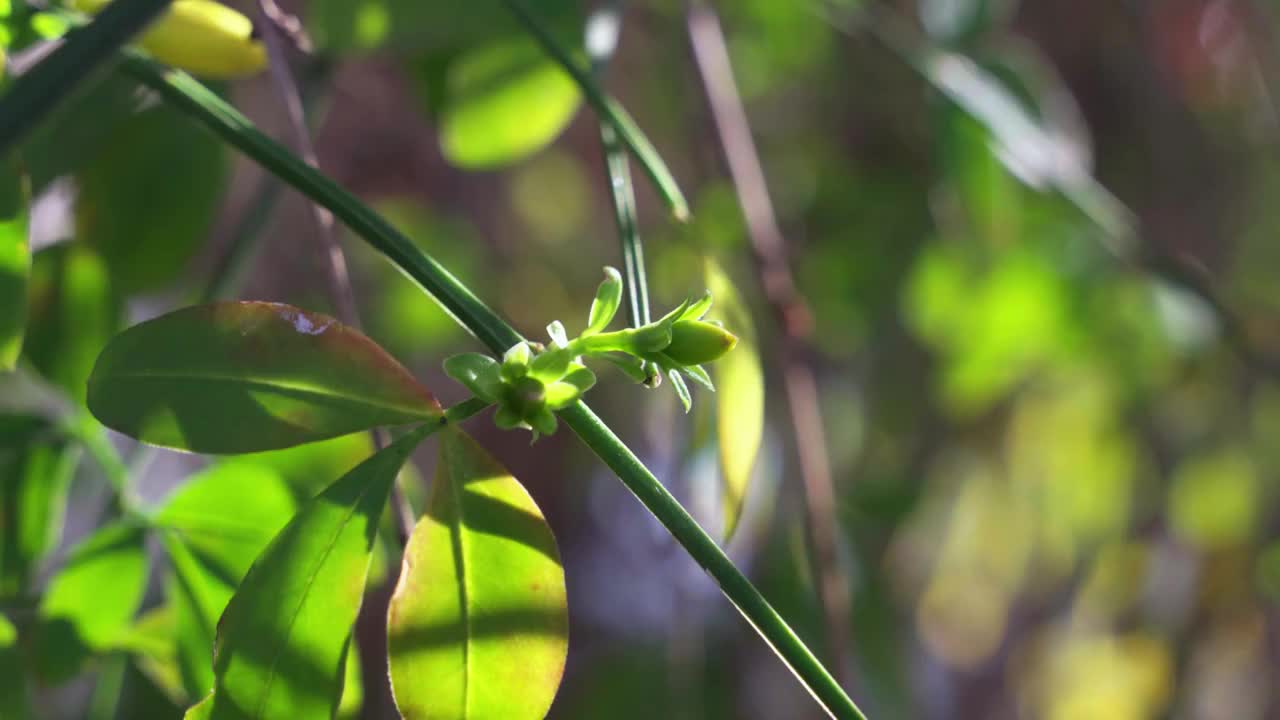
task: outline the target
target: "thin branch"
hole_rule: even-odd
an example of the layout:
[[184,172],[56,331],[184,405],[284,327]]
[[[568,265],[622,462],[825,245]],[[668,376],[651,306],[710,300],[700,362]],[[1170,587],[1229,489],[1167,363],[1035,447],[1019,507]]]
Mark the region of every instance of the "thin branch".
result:
[[777,321],[781,335],[777,350],[792,422],[791,428],[797,452],[807,518],[806,522],[826,629],[826,644],[837,678],[850,682],[849,659],[851,584],[838,555],[840,538],[834,490],[816,381],[806,359],[812,326],[809,311],[794,282],[787,255],[786,243],[779,226],[749,124],[735,81],[722,28],[715,12],[702,0],[690,0],[686,22],[695,60],[746,224],[760,284]]
[[[336,217],[422,287],[444,309],[495,353],[501,353],[524,338],[435,260],[376,213],[330,179],[307,166],[258,129],[237,110],[185,73],[162,70],[138,54],[126,52],[120,67],[123,72],[158,92],[160,96],[272,173],[334,213]],[[566,424],[602,459],[698,564],[712,576],[727,597],[831,716],[861,720],[866,718],[794,631],[708,535],[620,440],[581,401],[560,413]]]
[[[285,30],[295,26],[288,15],[277,6],[274,0],[257,0],[263,23],[262,35],[269,59],[270,71],[285,110],[294,146],[302,159],[312,169],[319,170],[318,158],[306,120],[302,97],[289,65],[285,41],[296,37]],[[333,215],[319,203],[309,202],[317,238],[324,255],[330,298],[340,321],[360,331],[362,325],[345,255],[338,241]],[[396,511],[396,517],[401,543],[406,544],[416,522],[415,514],[398,480],[392,487],[391,499]],[[370,432],[375,449],[381,450],[386,444],[382,431],[374,430]]]

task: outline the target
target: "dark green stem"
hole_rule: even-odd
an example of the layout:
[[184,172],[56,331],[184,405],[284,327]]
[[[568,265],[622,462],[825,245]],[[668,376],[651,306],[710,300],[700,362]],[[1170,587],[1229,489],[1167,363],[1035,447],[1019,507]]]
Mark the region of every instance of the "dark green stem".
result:
[[16,145],[35,125],[88,76],[112,60],[114,53],[166,9],[171,0],[117,0],[110,4],[89,24],[67,34],[61,46],[27,72],[14,80],[9,91],[0,100],[0,156]]
[[[438,263],[357,199],[256,129],[243,115],[183,72],[164,71],[140,56],[129,54],[121,68],[273,173],[327,209],[416,282],[497,355],[523,338]],[[863,715],[801,640],[703,530],[628,449],[586,406],[580,403],[562,412],[567,423],[615,472],[644,505],[667,528],[695,561],[716,579],[722,590],[833,717],[863,719]],[[450,412],[459,417],[461,409]]]

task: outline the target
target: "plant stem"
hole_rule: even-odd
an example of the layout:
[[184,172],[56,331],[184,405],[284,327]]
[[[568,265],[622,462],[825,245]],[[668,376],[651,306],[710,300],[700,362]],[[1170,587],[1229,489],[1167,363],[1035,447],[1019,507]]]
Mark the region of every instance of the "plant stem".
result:
[[618,138],[633,154],[676,219],[685,222],[690,216],[688,205],[674,177],[652,144],[621,105],[602,91],[589,72],[583,69],[570,53],[520,0],[502,0],[531,35],[577,84],[587,102],[601,119],[612,127]]
[[781,617],[711,538],[626,446],[585,404],[580,402],[561,411],[561,418],[617,475],[628,488],[715,580],[730,600],[782,658],[799,679],[834,718],[866,718],[845,694],[841,687]]
[[[270,171],[334,213],[344,223],[427,291],[439,304],[497,355],[524,339],[437,262],[360,201],[256,129],[242,114],[183,72],[164,71],[138,55],[128,52],[121,68]],[[833,717],[858,719],[865,718],[822,665],[758,591],[633,454],[586,406],[580,403],[561,412],[567,423],[601,457],[697,562],[715,578],[726,595]]]
[[847,683],[851,680],[849,649],[851,605],[851,581],[840,562],[838,550],[840,538],[835,495],[817,385],[812,369],[805,360],[813,327],[808,309],[796,286],[788,261],[784,236],[781,232],[746,114],[735,81],[723,31],[716,14],[703,0],[690,0],[686,22],[694,56],[720,142],[746,222],[760,285],[773,312],[781,337],[776,349],[784,380],[784,388],[792,420],[791,430],[797,453],[807,520],[806,527],[824,620],[827,650],[837,676]]
[[110,4],[86,26],[69,32],[57,49],[23,75],[15,79],[7,93],[0,97],[0,157],[12,147],[79,84],[113,58],[116,51],[167,8],[171,0],[117,0]]

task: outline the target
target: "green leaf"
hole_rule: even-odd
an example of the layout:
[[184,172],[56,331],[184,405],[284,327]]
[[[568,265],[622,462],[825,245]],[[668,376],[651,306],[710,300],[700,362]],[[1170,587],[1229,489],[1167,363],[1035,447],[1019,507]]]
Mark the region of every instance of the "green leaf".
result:
[[[368,50],[385,47],[395,49],[434,50],[438,51],[467,46],[519,33],[519,28],[501,6],[491,0],[463,3],[446,0],[366,0],[356,3],[349,0],[314,0],[307,5],[307,26],[318,48],[337,51]],[[538,13],[552,22],[569,27],[582,27],[577,3],[567,0],[541,0]]]
[[191,478],[170,496],[152,519],[153,524],[177,536],[213,570],[233,584],[238,583],[261,551],[294,514],[296,504],[290,487],[275,471],[251,460],[236,458],[215,465]]
[[[76,236],[100,250],[119,289],[125,294],[158,289],[172,282],[204,244],[219,205],[228,174],[225,150],[216,139],[190,123],[173,109],[159,104],[120,122],[98,147],[98,151],[76,175],[77,189],[75,208]],[[182,172],[175,174],[174,158],[182,158]]]
[[341,699],[335,716],[337,720],[359,720],[362,713],[364,701],[363,682],[359,651],[354,639],[349,644],[344,665],[344,679]]
[[445,360],[444,367],[446,374],[463,385],[475,396],[489,402],[497,402],[501,391],[501,379],[499,375],[499,363],[491,357],[478,353],[465,353],[460,355],[453,356]]
[[34,433],[12,433],[7,424],[0,424],[0,436],[18,441],[15,447],[0,447],[0,597],[17,594],[26,589],[39,563],[56,545],[60,537],[68,487],[81,454],[80,448],[53,433],[52,429],[43,425]]
[[110,650],[125,638],[143,596],[147,573],[143,528],[135,524],[115,523],[102,528],[71,550],[65,565],[51,581],[39,606],[40,624],[38,646],[40,672],[48,682],[59,682],[75,674],[91,652]]
[[390,604],[388,620],[389,665],[394,698],[402,716],[417,720],[479,718],[532,719],[544,717],[559,685],[567,650],[568,619],[563,571],[553,535],[532,499],[514,477],[468,436],[452,427],[442,434],[439,469],[426,515],[417,523],[406,549],[402,572]]
[[718,302],[708,316],[720,320],[737,334],[738,342],[733,352],[727,354],[713,365],[716,379],[717,431],[722,482],[722,511],[725,541],[731,538],[738,524],[764,431],[764,377],[751,313],[730,278],[714,260],[708,258],[705,266],[706,284]]
[[588,325],[583,335],[595,334],[604,330],[612,321],[620,307],[623,287],[621,275],[616,268],[605,266],[605,278],[598,287],[596,296],[593,300],[589,313]]
[[378,522],[397,473],[422,438],[440,425],[434,422],[407,435],[362,463],[306,505],[260,556],[232,598],[219,623],[214,656],[215,687],[208,718],[252,718],[256,720],[331,717],[339,701],[344,659],[353,624],[361,604]]
[[162,539],[174,571],[166,592],[177,614],[177,660],[188,697],[202,697],[213,688],[214,677],[210,661],[217,622],[233,593],[256,557],[291,517],[296,506],[290,487],[274,470],[250,460],[237,458],[217,465],[197,475],[175,492],[152,518],[153,525],[166,531]]
[[11,370],[15,367],[22,345],[27,316],[27,286],[31,268],[31,257],[28,240],[30,184],[16,157],[12,156],[0,162],[0,371]]
[[41,375],[65,391],[80,404],[84,403],[88,380],[98,355],[120,324],[122,306],[112,286],[111,278],[102,259],[93,249],[78,243],[48,249],[35,255],[31,276],[30,315],[24,352]]
[[133,625],[126,638],[119,645],[133,654],[134,666],[164,697],[172,706],[181,707],[187,702],[188,696],[183,683],[177,655],[177,621],[175,609],[170,603],[153,608],[143,613]]
[[278,473],[294,490],[295,496],[305,500],[310,498],[323,489],[336,477],[341,477],[370,456],[374,450],[370,435],[364,431],[327,440],[280,450],[249,454],[239,457]]
[[304,312],[283,304],[234,301],[186,308],[130,328],[114,338],[100,356],[89,383],[89,408],[103,424],[151,444],[204,453],[240,453],[282,448],[384,425],[398,425],[441,416],[439,404],[406,370],[368,338],[326,316]]
[[17,720],[32,717],[27,692],[26,676],[22,654],[17,643],[17,630],[5,616],[0,613],[0,718],[13,718]]
[[462,168],[487,169],[514,163],[545,147],[567,127],[582,102],[576,83],[556,64],[548,59],[535,43],[522,36],[465,52],[447,68],[444,103],[440,119],[441,147],[447,160]]
[[671,383],[680,401],[685,413],[687,413],[691,410],[692,400],[690,392],[682,377],[677,369],[671,368],[667,373]]

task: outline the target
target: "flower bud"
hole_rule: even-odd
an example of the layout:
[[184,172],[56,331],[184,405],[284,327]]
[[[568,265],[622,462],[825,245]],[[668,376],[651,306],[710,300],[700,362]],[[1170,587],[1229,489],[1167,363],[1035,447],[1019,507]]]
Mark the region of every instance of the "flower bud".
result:
[[604,267],[606,278],[600,285],[590,308],[588,326],[583,334],[587,335],[601,332],[612,321],[620,305],[623,287],[620,273],[612,267]]
[[662,351],[666,356],[682,365],[691,366],[713,361],[721,357],[731,350],[737,344],[737,337],[719,325],[699,320],[679,320],[671,327],[671,343]]

